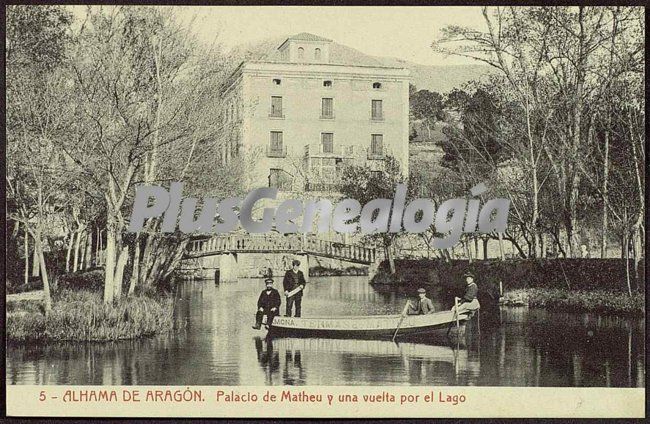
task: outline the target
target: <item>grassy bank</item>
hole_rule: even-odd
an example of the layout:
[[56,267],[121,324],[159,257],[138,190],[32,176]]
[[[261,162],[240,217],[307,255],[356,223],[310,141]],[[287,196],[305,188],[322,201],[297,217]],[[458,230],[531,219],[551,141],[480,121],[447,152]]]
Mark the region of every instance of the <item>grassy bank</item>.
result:
[[149,336],[167,331],[172,328],[173,300],[167,296],[154,297],[141,294],[129,297],[114,305],[103,304],[101,292],[86,290],[75,290],[63,289],[53,297],[52,309],[46,318],[41,302],[23,302],[7,304],[6,324],[7,341],[17,343],[44,341],[111,341]]
[[633,292],[632,297],[625,293],[604,290],[586,291],[576,290],[572,291],[558,288],[527,288],[506,291],[501,299],[501,304],[508,306],[525,306],[545,308],[550,310],[582,312],[591,312],[633,316],[643,316],[645,309],[644,297],[642,293]]

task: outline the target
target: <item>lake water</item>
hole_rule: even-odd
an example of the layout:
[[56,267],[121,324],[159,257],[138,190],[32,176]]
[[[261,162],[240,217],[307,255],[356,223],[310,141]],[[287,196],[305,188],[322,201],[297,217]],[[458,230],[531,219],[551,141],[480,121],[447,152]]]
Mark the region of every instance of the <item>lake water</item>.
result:
[[[489,317],[486,310],[482,315],[480,332],[469,335],[465,346],[354,340],[281,338],[270,342],[259,337],[260,332],[251,329],[257,296],[264,286],[261,280],[244,279],[237,282],[216,284],[212,281],[180,283],[176,292],[175,320],[180,328],[171,334],[140,340],[104,344],[82,343],[23,348],[8,346],[6,368],[6,384],[139,385],[436,385],[645,387],[644,322],[639,319],[626,319],[585,314],[570,314],[523,308],[503,308]],[[362,315],[400,313],[408,295],[393,290],[372,288],[365,277],[312,277],[303,299],[303,316]]]

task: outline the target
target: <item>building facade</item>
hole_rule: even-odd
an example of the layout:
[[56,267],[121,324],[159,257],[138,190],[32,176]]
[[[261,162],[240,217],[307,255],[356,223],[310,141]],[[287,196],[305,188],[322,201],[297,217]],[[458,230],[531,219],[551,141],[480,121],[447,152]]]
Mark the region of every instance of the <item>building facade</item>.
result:
[[371,57],[312,34],[303,33],[288,38],[276,50],[262,60],[244,62],[237,68],[224,88],[224,119],[229,130],[222,132],[227,139],[220,156],[224,162],[236,154],[244,154],[254,162],[250,169],[246,184],[249,189],[270,186],[279,188],[281,192],[335,192],[338,170],[347,163],[368,164],[373,170],[382,171],[384,159],[390,154],[400,162],[402,171],[408,174],[409,142],[409,69],[376,65]]

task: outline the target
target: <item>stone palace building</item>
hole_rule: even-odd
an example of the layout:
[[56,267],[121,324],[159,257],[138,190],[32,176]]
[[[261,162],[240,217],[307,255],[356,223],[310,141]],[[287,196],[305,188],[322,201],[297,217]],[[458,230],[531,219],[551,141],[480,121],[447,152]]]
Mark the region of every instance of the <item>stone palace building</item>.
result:
[[237,68],[223,88],[223,119],[228,130],[222,133],[223,148],[219,155],[221,161],[226,162],[235,154],[249,154],[254,163],[249,173],[246,184],[248,189],[271,186],[279,188],[281,192],[314,192],[321,195],[334,193],[339,168],[348,162],[365,163],[377,171],[381,171],[385,157],[390,154],[399,161],[404,173],[408,173],[409,143],[409,69],[384,65],[375,58],[317,35],[301,33],[290,37],[261,60],[246,60]]

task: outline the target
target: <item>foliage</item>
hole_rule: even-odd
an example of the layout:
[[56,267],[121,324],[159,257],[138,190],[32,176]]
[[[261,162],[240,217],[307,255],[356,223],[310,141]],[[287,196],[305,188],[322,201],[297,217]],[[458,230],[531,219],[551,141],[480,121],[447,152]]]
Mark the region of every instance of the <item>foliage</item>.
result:
[[623,249],[628,250],[626,237],[632,237],[633,253],[639,258],[643,249],[644,181],[645,155],[644,108],[644,25],[643,9],[638,7],[552,7],[483,7],[485,30],[455,26],[445,27],[433,47],[437,52],[471,58],[490,65],[496,72],[487,83],[474,83],[449,93],[446,104],[462,114],[458,122],[451,122],[443,148],[445,152],[445,165],[457,173],[460,179],[478,180],[494,174],[497,191],[504,192],[511,198],[511,224],[506,238],[524,242],[528,249],[517,248],[528,257],[540,256],[542,234],[549,235],[560,255],[577,257],[581,230],[587,226],[597,226],[602,234],[601,251],[604,256],[609,233],[620,233],[624,236]]
[[[435,285],[462,284],[462,274],[468,270],[473,271],[480,289],[483,284],[490,285],[490,290],[498,288],[501,281],[504,291],[520,288],[563,288],[571,290],[602,290],[626,292],[625,277],[625,262],[620,259],[581,259],[547,259],[495,260],[475,261],[470,264],[467,260],[455,260],[449,261],[424,259],[414,260],[395,260],[397,272],[393,282],[406,285],[416,285],[424,282]],[[644,287],[643,278],[643,270],[640,270],[638,282],[634,285],[640,290]],[[379,273],[386,273],[387,265],[385,261],[380,264]]]
[[[407,188],[407,202],[414,197],[417,191],[417,186],[407,179],[400,169],[400,164],[393,156],[387,156],[383,162],[380,169],[375,169],[368,165],[359,165],[351,164],[344,167],[341,172],[339,190],[345,197],[357,200],[362,206],[374,199],[392,199],[395,195],[395,189],[398,184],[405,184]],[[399,233],[382,232],[363,236],[367,240],[381,243],[386,250],[388,256],[392,264],[392,243]],[[375,219],[379,211],[375,211],[372,219]],[[355,220],[359,220],[359,216]]]
[[93,269],[95,270],[83,271],[79,271],[63,275],[57,280],[58,290],[56,291],[78,290],[82,290],[92,292],[100,292],[103,290],[104,278],[104,272],[100,269]]
[[331,268],[319,265],[310,267],[309,274],[311,276],[361,276],[368,275],[368,268],[366,267],[349,266],[343,269],[339,268]]

